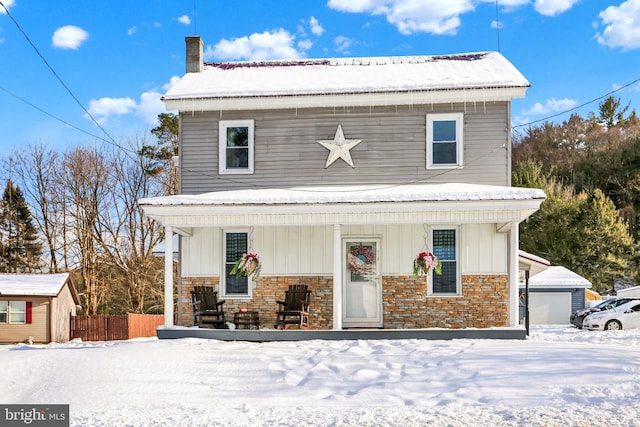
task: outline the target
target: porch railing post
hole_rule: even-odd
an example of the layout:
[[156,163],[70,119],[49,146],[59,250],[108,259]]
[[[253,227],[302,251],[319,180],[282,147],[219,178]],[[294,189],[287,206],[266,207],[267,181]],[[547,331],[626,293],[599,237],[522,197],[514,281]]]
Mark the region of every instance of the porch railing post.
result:
[[508,283],[509,281],[508,291],[509,295],[508,300],[509,300],[508,309],[509,326],[514,327],[518,325],[519,313],[519,259],[518,255],[519,243],[519,222],[511,222],[509,237],[510,246],[509,255],[509,261],[510,265],[508,270],[509,272]]
[[333,262],[333,330],[342,330],[342,245],[341,228],[340,224],[334,224],[334,246],[333,255],[334,253]]
[[174,320],[173,309],[173,301],[174,297],[173,292],[173,230],[171,226],[165,226],[165,237],[164,241],[165,245],[164,282],[164,324],[169,327],[174,325],[173,318]]

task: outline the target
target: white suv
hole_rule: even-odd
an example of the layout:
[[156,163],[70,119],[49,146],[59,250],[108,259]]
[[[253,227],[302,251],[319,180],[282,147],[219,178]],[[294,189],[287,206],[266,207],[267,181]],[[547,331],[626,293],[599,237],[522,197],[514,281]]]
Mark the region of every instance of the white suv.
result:
[[593,313],[585,317],[583,321],[583,328],[594,330],[614,330],[640,328],[640,300],[633,300],[605,311]]

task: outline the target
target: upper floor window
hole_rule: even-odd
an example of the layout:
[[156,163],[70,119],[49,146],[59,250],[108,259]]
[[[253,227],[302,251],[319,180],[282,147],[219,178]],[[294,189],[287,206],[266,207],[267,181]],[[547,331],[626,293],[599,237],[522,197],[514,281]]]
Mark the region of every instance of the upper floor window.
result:
[[463,165],[463,113],[448,113],[446,114],[431,114],[427,115],[427,169],[436,168],[448,168],[459,167]]
[[249,277],[238,277],[230,274],[235,264],[242,256],[248,252],[248,240],[249,234],[245,231],[238,231],[224,230],[224,248],[223,252],[224,260],[224,275],[221,286],[223,296],[230,297],[251,297],[251,282]]
[[432,230],[432,237],[433,253],[442,263],[442,274],[438,275],[432,271],[431,276],[431,285],[430,294],[435,295],[461,295],[459,271],[458,267],[459,247],[456,228],[438,228]]
[[234,174],[253,173],[254,141],[254,120],[223,120],[219,122],[219,174]]

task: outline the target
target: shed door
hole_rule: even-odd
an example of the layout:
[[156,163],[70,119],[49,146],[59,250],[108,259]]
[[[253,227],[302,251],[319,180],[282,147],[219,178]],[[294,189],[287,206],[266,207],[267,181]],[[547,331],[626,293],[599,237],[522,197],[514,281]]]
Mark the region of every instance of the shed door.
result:
[[540,293],[530,292],[529,296],[530,298],[529,308],[531,324],[569,324],[571,311],[571,293]]

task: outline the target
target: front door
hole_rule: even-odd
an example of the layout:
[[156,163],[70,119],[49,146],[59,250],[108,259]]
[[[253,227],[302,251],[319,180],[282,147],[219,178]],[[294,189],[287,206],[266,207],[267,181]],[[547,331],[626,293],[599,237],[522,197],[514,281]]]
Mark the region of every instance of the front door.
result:
[[368,239],[356,240],[351,238],[344,241],[345,256],[343,269],[345,276],[343,292],[343,327],[382,327],[382,290],[379,263],[380,258],[379,253],[380,244],[378,239]]

